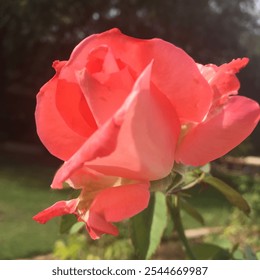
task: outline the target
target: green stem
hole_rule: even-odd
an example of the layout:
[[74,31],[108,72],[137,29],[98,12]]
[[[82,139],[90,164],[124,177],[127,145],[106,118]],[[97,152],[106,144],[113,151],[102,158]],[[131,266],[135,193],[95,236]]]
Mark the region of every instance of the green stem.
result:
[[186,252],[188,256],[191,260],[195,260],[196,258],[193,253],[190,246],[186,236],[185,233],[181,218],[180,212],[179,197],[178,195],[174,195],[173,198],[173,202],[171,205],[173,218],[174,220],[174,224],[179,237],[183,244]]

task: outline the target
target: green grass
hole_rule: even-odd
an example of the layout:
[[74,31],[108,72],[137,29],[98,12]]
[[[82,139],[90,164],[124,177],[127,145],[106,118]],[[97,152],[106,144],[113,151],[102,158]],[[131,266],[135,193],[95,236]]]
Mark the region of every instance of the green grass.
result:
[[30,258],[36,255],[51,252],[56,239],[60,238],[58,229],[59,225],[59,220],[55,219],[49,222],[45,225],[41,225],[32,220],[32,216],[36,214],[56,201],[66,198],[65,193],[50,190],[49,186],[55,169],[46,167],[41,165],[30,165],[14,163],[12,165],[10,162],[7,164],[0,163],[0,253],[0,259],[9,259]]

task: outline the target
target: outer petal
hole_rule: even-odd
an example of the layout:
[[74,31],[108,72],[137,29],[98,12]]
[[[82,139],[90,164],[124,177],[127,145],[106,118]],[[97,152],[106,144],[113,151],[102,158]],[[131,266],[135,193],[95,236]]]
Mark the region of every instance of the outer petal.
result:
[[41,140],[45,146],[52,154],[61,159],[66,160],[76,151],[93,132],[96,128],[96,126],[91,115],[83,95],[79,87],[76,83],[72,83],[66,80],[59,79],[60,72],[65,62],[55,62],[54,65],[57,71],[56,75],[48,82],[43,86],[37,96],[37,103],[35,115],[36,120],[37,132]]
[[190,57],[182,50],[169,43],[159,39],[153,39],[144,44],[139,56],[145,58],[152,57],[154,60],[154,64],[153,73],[151,79],[161,92],[166,95],[174,107],[181,121],[185,123],[188,121],[202,121],[211,106],[212,98],[212,91],[209,85],[199,71],[194,60]]
[[109,222],[118,222],[124,219],[130,218],[145,209],[148,205],[150,195],[149,190],[149,183],[141,184],[127,185],[115,187],[107,188],[99,193],[95,198],[90,208],[90,212],[92,211],[104,217],[105,220]]
[[249,60],[248,58],[241,58],[233,60],[229,63],[224,64],[220,66],[212,65],[198,65],[199,68],[202,74],[209,83],[213,90],[214,94],[214,99],[219,99],[221,98],[224,102],[223,97],[233,94],[237,94],[239,89],[240,85],[239,81],[235,74],[239,72],[240,69],[246,66]]
[[[84,40],[74,49],[68,62],[64,68],[63,73],[67,71],[84,69],[90,52],[99,45],[105,45],[109,47],[116,58],[120,59],[124,64],[129,66],[138,76],[152,59],[154,59],[154,67],[151,79],[158,89],[167,96],[171,103],[175,106],[178,116],[185,121],[201,121],[206,114],[211,104],[212,98],[212,93],[211,89],[206,81],[200,73],[193,59],[182,50],[167,42],[159,39],[145,40],[133,38],[123,34],[117,29],[112,29],[103,33],[90,36]],[[89,96],[95,92],[89,91]]]
[[89,213],[89,215],[88,219],[86,223],[86,228],[90,235],[92,239],[96,239],[100,238],[101,235],[106,234],[110,234],[115,236],[118,235],[118,229],[112,224],[108,222],[101,216],[92,211],[92,212]]
[[78,199],[71,199],[73,200],[65,201],[60,201],[42,211],[33,217],[34,220],[40,223],[45,223],[49,220],[55,217],[67,214],[73,214],[76,210],[78,203]]
[[80,135],[81,135],[87,138],[96,130],[97,126],[94,120],[84,96],[78,84],[73,82],[70,82],[64,79],[58,79],[57,87],[55,92],[56,100],[56,105],[57,109],[64,120],[69,127]]
[[150,193],[149,192],[149,183],[144,184],[126,185],[118,187],[114,187],[108,188],[100,192],[95,198],[90,208],[88,218],[86,222],[89,233],[93,239],[99,238],[102,234],[106,233],[114,235],[118,234],[117,228],[110,223],[113,222],[118,222],[125,219],[129,218],[135,215],[145,209],[148,205]]
[[92,135],[70,159],[63,164],[63,165],[57,172],[52,183],[52,188],[62,188],[62,183],[68,179],[73,172],[79,170],[83,166],[85,162],[90,161],[98,157],[102,157],[106,156],[111,153],[115,149],[117,141],[118,135],[121,125],[120,121],[116,121],[112,118]]
[[258,103],[245,97],[237,96],[233,96],[229,101],[217,114],[204,122],[201,123],[190,130],[180,143],[176,153],[176,161],[184,163],[184,164],[196,166],[205,164],[224,155],[243,141],[253,130],[259,121],[260,111]]

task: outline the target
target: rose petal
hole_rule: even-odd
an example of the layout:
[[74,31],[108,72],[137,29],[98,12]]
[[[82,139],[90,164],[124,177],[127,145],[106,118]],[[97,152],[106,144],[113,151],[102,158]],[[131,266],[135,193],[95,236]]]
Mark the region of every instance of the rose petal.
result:
[[178,148],[176,154],[176,160],[185,164],[194,166],[203,165],[224,155],[243,141],[253,130],[259,121],[260,111],[258,103],[248,98],[240,96],[233,96],[229,101],[216,115],[191,129],[183,139]]
[[[62,70],[65,68],[67,61],[54,61],[53,66],[56,71],[55,79],[56,77],[56,84],[55,91],[53,88],[53,93],[55,96],[55,100],[57,108],[62,117],[68,126],[73,130],[83,136],[87,137],[93,133],[96,128],[96,124],[92,114],[81,91],[79,86],[75,79],[75,74],[73,71],[67,72],[65,77],[61,77],[62,75]],[[48,82],[44,87],[45,89],[48,88]]]
[[93,239],[97,239],[104,233],[115,235],[119,234],[118,233],[118,229],[110,222],[118,222],[131,217],[135,215],[143,210],[148,206],[150,194],[149,191],[149,183],[144,184],[127,185],[107,188],[97,194],[88,212],[88,217],[86,221],[88,231],[90,235]]
[[74,131],[86,138],[88,138],[97,128],[97,126],[83,94],[78,84],[73,82],[68,81],[63,79],[58,79],[56,91],[54,94],[56,95],[56,103],[57,109],[68,126]]
[[222,104],[223,102],[223,97],[227,96],[233,94],[231,95],[237,94],[239,89],[240,85],[239,81],[235,74],[239,72],[240,69],[246,66],[249,60],[248,58],[241,58],[233,60],[229,63],[224,64],[218,67],[215,65],[198,65],[199,68],[202,74],[206,79],[208,81],[214,92],[214,100],[222,98]]
[[141,57],[152,57],[154,60],[153,74],[151,79],[161,92],[165,94],[175,108],[178,115],[182,122],[192,121],[197,122],[203,120],[210,107],[212,99],[212,90],[204,78],[200,73],[193,59],[184,52],[184,51],[169,43],[159,39],[154,39],[147,42],[147,45],[143,47]]
[[67,214],[73,214],[76,210],[78,203],[78,199],[71,199],[73,200],[65,201],[59,201],[39,213],[33,217],[34,220],[40,223],[45,223],[51,219],[55,217]]
[[118,222],[131,217],[135,215],[145,209],[148,205],[150,195],[149,190],[149,183],[144,184],[133,184],[107,188],[100,192],[95,198],[90,208],[90,212],[94,212],[105,218],[104,219],[109,222]]
[[88,213],[90,214],[89,215],[88,218],[86,222],[86,228],[88,231],[92,239],[97,239],[103,234],[110,234],[115,236],[118,235],[118,229],[113,225],[105,220],[104,217],[103,217],[96,213],[92,211]]
[[75,153],[84,142],[85,138],[77,133],[67,126],[64,120],[61,116],[57,110],[56,106],[55,97],[55,93],[57,81],[57,77],[55,77],[45,85],[37,95],[37,105],[35,115],[37,130],[38,135],[42,142],[49,151],[51,153],[55,156],[63,160],[67,159],[74,153]]
[[45,146],[52,154],[61,159],[65,160],[75,153],[88,137],[92,134],[96,127],[83,95],[78,85],[58,78],[66,62],[54,62],[54,66],[57,72],[53,78],[43,86],[37,96],[37,103],[35,115],[36,120],[37,132],[41,140]]

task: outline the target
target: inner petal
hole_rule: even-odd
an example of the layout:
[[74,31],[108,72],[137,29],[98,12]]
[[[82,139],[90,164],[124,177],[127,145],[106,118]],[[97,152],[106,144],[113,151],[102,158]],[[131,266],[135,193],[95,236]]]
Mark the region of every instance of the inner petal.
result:
[[120,60],[115,58],[112,50],[105,46],[101,46],[91,51],[86,67],[77,73],[78,81],[98,125],[99,127],[110,118],[120,108],[124,101],[131,91],[134,83],[134,79],[132,75],[131,69]]

